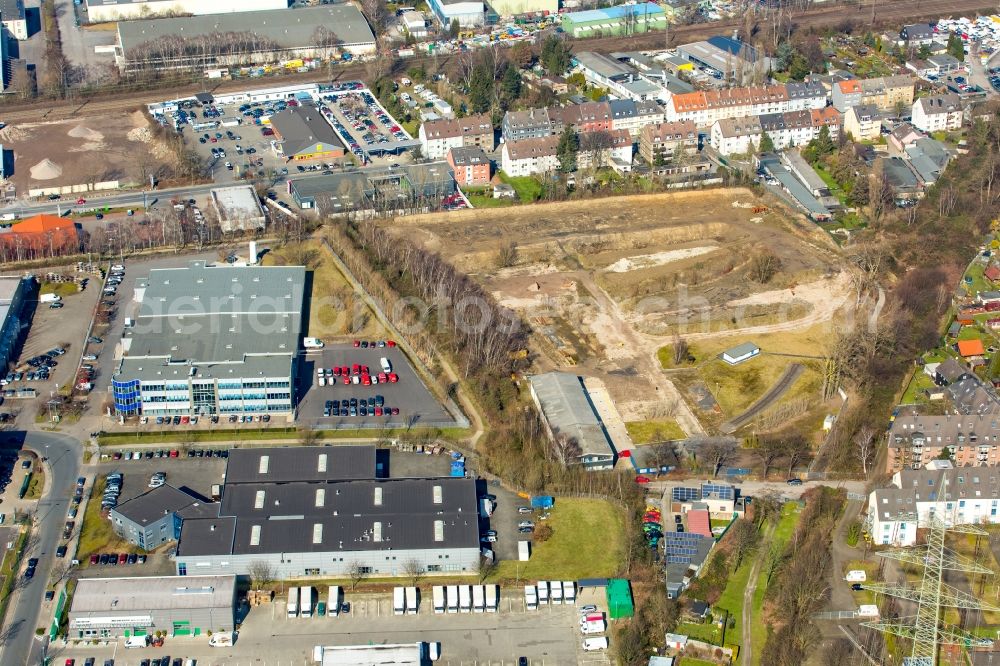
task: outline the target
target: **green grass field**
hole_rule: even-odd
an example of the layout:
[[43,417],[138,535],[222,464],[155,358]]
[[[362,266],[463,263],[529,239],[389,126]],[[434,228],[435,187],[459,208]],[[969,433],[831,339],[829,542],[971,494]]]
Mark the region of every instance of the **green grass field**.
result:
[[509,198],[494,198],[490,195],[482,194],[467,194],[467,197],[474,208],[492,208],[509,207],[517,204],[517,202]]
[[51,294],[55,294],[61,297],[67,297],[79,293],[79,288],[75,283],[63,282],[46,282],[41,285],[39,295]]
[[[752,617],[751,622],[754,663],[758,663],[768,634],[767,626],[763,623],[763,604],[768,582],[767,573],[762,566],[758,578],[758,582],[752,600]],[[771,545],[764,545],[768,548],[773,547],[784,549],[794,532],[802,508],[796,503],[790,501],[783,506],[782,514],[772,537]]]
[[140,550],[117,536],[112,529],[110,521],[100,515],[100,499],[103,494],[106,483],[103,477],[99,477],[93,489],[84,514],[79,541],[77,558],[81,561],[81,566],[87,566],[89,557],[93,553],[98,553],[107,551],[122,552],[136,552]]
[[625,422],[626,428],[630,437],[635,444],[640,445],[685,438],[687,436],[674,419],[661,419],[657,420]]
[[546,542],[533,544],[532,556],[528,562],[502,561],[492,579],[500,581],[510,580],[573,579],[588,577],[609,577],[618,573],[623,560],[625,534],[624,517],[619,509],[611,503],[596,499],[558,498],[547,523],[552,528],[552,535]]
[[502,172],[499,172],[500,179],[514,188],[519,198],[522,203],[530,203],[539,199],[542,194],[542,183],[532,176],[512,177],[508,176]]
[[44,485],[44,474],[40,467],[37,471],[33,471],[31,480],[24,498],[26,500],[36,500],[41,498]]

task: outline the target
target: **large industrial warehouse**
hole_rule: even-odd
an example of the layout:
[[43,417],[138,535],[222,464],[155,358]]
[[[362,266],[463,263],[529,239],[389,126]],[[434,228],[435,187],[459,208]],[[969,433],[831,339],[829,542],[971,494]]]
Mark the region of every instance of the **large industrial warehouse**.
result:
[[121,343],[122,360],[112,382],[116,412],[152,416],[235,414],[264,414],[294,416],[294,391],[304,295],[305,269],[300,266],[213,266],[197,260],[187,267],[151,270],[148,278],[136,280],[135,298],[140,306],[133,325],[126,328]]
[[198,15],[287,9],[289,0],[213,0],[209,2],[202,0],[86,0],[87,15],[92,23],[145,18],[153,18],[157,16]]
[[328,58],[344,52],[360,56],[375,52],[375,37],[365,18],[354,4],[345,3],[292,9],[144,20],[118,22],[115,56],[118,67],[124,72],[136,72],[145,70],[190,69],[274,63],[284,59],[313,57]]
[[280,579],[308,576],[346,576],[356,566],[373,575],[397,576],[414,567],[427,572],[474,572],[480,558],[478,505],[474,478],[381,478],[374,446],[313,447],[236,449],[230,451],[218,517],[184,519],[174,559],[178,574],[247,574],[252,563],[267,562]]
[[235,627],[236,577],[231,575],[205,575],[207,576],[174,577],[80,578],[69,609],[69,637],[81,639],[98,639],[148,635],[160,630],[172,636],[197,636],[219,631],[232,631]]

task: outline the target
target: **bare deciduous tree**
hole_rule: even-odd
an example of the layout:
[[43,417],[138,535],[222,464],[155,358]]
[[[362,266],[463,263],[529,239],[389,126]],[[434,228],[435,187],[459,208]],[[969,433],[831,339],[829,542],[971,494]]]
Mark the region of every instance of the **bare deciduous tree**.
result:
[[877,448],[877,443],[875,437],[875,431],[870,425],[866,424],[858,429],[854,436],[857,457],[862,467],[863,474],[867,478],[869,471],[869,467],[873,461]]
[[364,565],[359,561],[356,560],[349,563],[348,568],[348,573],[351,583],[351,587],[352,591],[356,589],[358,584],[367,578],[370,573],[370,568]]
[[713,477],[717,476],[721,468],[733,460],[737,451],[735,439],[719,437],[710,437],[697,442],[695,450],[695,456],[699,461],[711,467]]
[[415,586],[424,577],[425,570],[422,564],[417,559],[409,559],[403,563],[403,571],[406,577],[410,580],[411,584]]
[[689,346],[686,340],[675,333],[671,346],[672,352],[672,357],[674,365],[680,365],[686,361],[687,361],[689,353]]
[[769,249],[766,248],[754,254],[750,261],[749,274],[752,279],[761,284],[765,284],[771,280],[781,267],[781,259]]
[[518,262],[518,247],[516,241],[511,240],[501,244],[498,250],[497,261],[498,268],[507,268],[515,266]]
[[265,560],[255,560],[248,565],[247,573],[250,580],[251,589],[258,590],[264,589],[274,583],[277,577],[277,572],[274,566]]
[[581,449],[578,441],[573,437],[561,432],[557,432],[551,441],[551,449],[555,460],[565,467],[576,459],[581,453]]
[[770,470],[777,460],[783,456],[785,452],[785,447],[783,442],[779,440],[771,438],[765,438],[758,440],[756,448],[752,450],[754,455],[762,465],[762,477],[766,479]]

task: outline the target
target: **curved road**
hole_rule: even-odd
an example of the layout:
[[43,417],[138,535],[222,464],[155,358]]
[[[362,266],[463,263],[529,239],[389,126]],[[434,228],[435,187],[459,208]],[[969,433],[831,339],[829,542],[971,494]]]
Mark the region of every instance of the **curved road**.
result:
[[[40,655],[41,643],[35,639],[35,628],[49,624],[50,618],[39,619],[39,612],[51,569],[55,560],[54,555],[66,518],[76,480],[79,475],[82,447],[80,441],[66,435],[42,432],[11,431],[3,434],[4,447],[17,447],[34,451],[41,458],[47,458],[45,465],[48,487],[37,507],[32,536],[25,557],[36,557],[40,560],[35,577],[14,594],[7,614],[0,651],[0,664],[7,666],[35,665],[41,663]],[[22,576],[20,565],[15,575]]]

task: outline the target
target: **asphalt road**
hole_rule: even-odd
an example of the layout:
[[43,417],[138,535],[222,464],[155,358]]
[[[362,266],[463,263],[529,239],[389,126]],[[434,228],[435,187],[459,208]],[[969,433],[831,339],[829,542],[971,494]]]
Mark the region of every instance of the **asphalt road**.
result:
[[88,193],[86,197],[87,204],[77,206],[75,197],[67,196],[59,200],[47,200],[35,203],[16,203],[0,208],[0,212],[18,214],[23,218],[42,213],[58,215],[63,214],[69,209],[81,212],[105,207],[118,208],[134,208],[138,214],[146,204],[151,210],[168,207],[172,198],[191,198],[206,195],[219,184],[212,184],[194,185],[150,191],[135,191],[112,194],[105,196]]
[[75,439],[61,434],[35,432],[13,431],[5,434],[5,444],[33,450],[42,458],[47,458],[46,469],[49,479],[48,491],[39,502],[32,535],[32,543],[24,557],[36,557],[40,559],[35,577],[16,593],[16,598],[9,610],[4,632],[5,640],[0,648],[0,664],[15,666],[40,663],[41,642],[35,639],[35,629],[39,626],[39,613],[54,557],[69,506],[73,488],[81,466],[81,443]]

